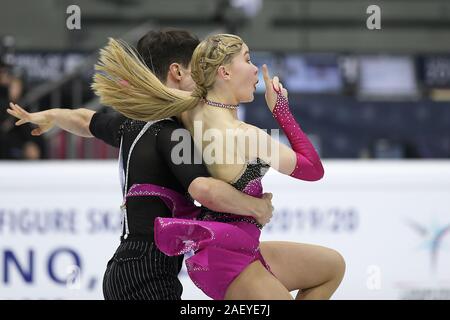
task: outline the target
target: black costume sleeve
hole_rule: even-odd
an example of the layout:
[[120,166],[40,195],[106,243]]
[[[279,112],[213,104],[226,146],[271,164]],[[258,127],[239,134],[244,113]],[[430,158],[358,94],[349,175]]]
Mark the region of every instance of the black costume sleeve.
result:
[[165,120],[157,136],[157,149],[164,158],[171,170],[183,187],[187,190],[192,181],[199,177],[211,177],[204,163],[200,153],[195,146],[192,138],[188,130],[187,130],[175,121]]
[[122,126],[127,118],[120,113],[115,111],[99,111],[94,114],[89,125],[89,129],[93,136],[104,141],[106,143],[116,148],[120,147],[120,140],[122,133]]

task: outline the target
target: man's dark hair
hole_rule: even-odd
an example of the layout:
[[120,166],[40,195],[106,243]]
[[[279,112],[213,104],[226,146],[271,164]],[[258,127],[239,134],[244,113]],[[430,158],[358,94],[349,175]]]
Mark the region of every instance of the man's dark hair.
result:
[[168,71],[171,63],[180,63],[183,67],[187,68],[191,60],[193,52],[199,43],[199,39],[188,31],[173,29],[172,30],[150,31],[138,41],[137,50],[144,62],[162,82],[166,81]]

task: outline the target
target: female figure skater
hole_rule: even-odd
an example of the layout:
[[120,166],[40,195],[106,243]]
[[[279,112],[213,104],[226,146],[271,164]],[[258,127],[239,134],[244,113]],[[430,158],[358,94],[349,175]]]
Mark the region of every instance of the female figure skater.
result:
[[[205,162],[212,176],[227,182],[243,192],[258,197],[262,194],[261,178],[270,166],[282,173],[306,181],[316,181],[323,177],[324,171],[318,154],[289,111],[287,92],[277,78],[270,79],[267,68],[263,66],[267,105],[289,140],[291,148],[273,139],[263,130],[238,120],[236,109],[239,104],[252,101],[257,81],[258,68],[251,63],[249,49],[242,39],[234,35],[221,34],[209,37],[198,45],[191,60],[192,78],[197,86],[191,95],[164,86],[139,59],[132,49],[111,39],[109,45],[101,51],[100,63],[96,68],[105,73],[95,75],[93,87],[103,104],[112,106],[120,112],[131,118],[145,120],[160,119],[176,115],[180,117],[185,127],[194,135],[195,121],[201,121],[203,133],[210,129],[218,130],[223,133],[228,129],[234,129],[234,141],[242,133],[257,137],[256,146],[235,147],[231,150],[225,148],[229,143],[223,143],[223,154],[231,154],[235,161],[231,163]],[[155,223],[155,243],[167,255],[178,255],[192,250],[196,253],[185,262],[192,281],[209,296],[214,299],[292,299],[290,291],[300,289],[296,299],[327,299],[335,291],[343,277],[345,266],[343,259],[337,252],[315,246],[284,242],[258,243],[262,226],[252,218],[206,211],[194,217],[191,210],[184,208],[185,213],[177,212],[174,218],[156,218]],[[176,207],[177,198],[167,190],[153,186],[152,191],[171,199],[172,206]],[[297,261],[311,258],[316,263],[299,266]],[[316,274],[320,274],[321,282],[317,281]],[[201,144],[203,151],[208,147]]]

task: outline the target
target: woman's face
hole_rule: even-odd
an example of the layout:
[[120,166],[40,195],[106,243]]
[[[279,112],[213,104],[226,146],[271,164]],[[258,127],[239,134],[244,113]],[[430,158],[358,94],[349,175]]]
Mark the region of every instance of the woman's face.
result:
[[244,43],[242,46],[241,52],[235,55],[227,69],[230,75],[229,82],[230,88],[234,94],[239,103],[243,103],[250,102],[254,100],[254,93],[256,89],[256,85],[258,82],[258,68],[251,62],[249,50],[248,46]]

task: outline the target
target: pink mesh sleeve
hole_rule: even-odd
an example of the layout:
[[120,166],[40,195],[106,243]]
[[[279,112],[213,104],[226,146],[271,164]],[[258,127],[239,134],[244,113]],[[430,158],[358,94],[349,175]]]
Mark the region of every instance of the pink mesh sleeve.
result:
[[313,181],[320,180],[324,174],[324,170],[319,156],[314,147],[293,116],[290,111],[288,101],[280,92],[277,97],[277,101],[273,111],[273,115],[288,139],[291,145],[292,149],[296,154],[297,158],[296,167],[290,175],[295,178],[308,181]]

